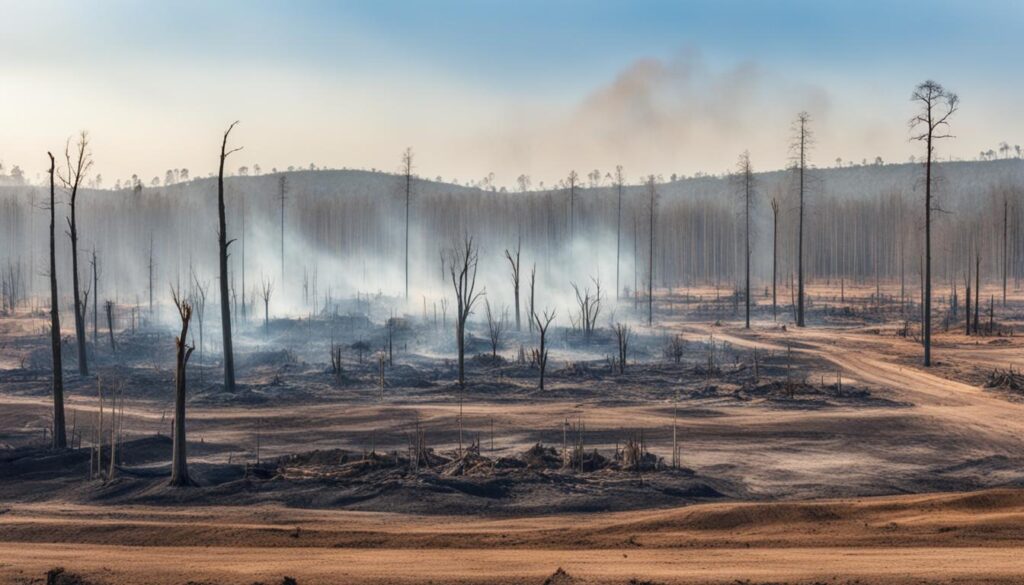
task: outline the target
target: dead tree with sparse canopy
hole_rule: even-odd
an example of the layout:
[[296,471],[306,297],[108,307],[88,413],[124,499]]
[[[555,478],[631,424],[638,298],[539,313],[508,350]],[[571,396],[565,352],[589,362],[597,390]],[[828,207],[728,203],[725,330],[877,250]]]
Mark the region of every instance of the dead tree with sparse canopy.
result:
[[239,123],[235,120],[224,133],[220,152],[218,178],[218,214],[219,276],[224,362],[224,391],[229,392],[234,392],[236,387],[233,354],[228,264],[228,248],[232,240],[227,239],[227,233],[224,188],[224,167],[227,156],[242,149],[240,147],[228,150],[227,143],[231,131]]
[[55,237],[55,161],[52,153],[48,152],[50,163],[49,173],[50,195],[49,207],[50,215],[49,238],[50,251],[49,258],[49,273],[51,300],[50,314],[51,320],[51,352],[53,373],[52,390],[54,406],[52,447],[57,448],[63,448],[67,446],[64,404],[64,393],[62,363],[58,286],[56,268]]
[[[910,130],[916,133],[911,136],[912,140],[924,142],[926,146],[925,161],[925,230],[923,289],[923,315],[922,334],[924,350],[923,364],[927,367],[931,365],[931,293],[932,289],[931,264],[931,217],[933,208],[932,193],[932,166],[935,149],[934,141],[953,137],[948,131],[950,117],[957,111],[959,100],[957,94],[945,90],[939,83],[929,80],[917,86],[910,99],[922,110],[909,121]],[[979,291],[975,291],[977,299]]]
[[187,345],[188,328],[192,315],[192,308],[189,302],[180,298],[178,292],[172,288],[172,297],[181,319],[181,332],[175,339],[176,350],[175,403],[174,430],[170,486],[185,487],[194,485],[188,474],[186,455],[186,441],[185,408],[187,385],[186,377],[187,363],[195,347]]

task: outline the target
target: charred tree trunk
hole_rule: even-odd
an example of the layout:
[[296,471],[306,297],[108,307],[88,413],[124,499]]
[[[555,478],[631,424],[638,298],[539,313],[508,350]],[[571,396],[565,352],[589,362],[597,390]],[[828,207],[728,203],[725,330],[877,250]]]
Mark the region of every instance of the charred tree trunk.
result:
[[187,385],[186,377],[187,363],[195,347],[187,345],[186,341],[193,308],[189,303],[178,298],[178,293],[174,292],[173,297],[182,322],[180,335],[175,338],[176,349],[175,406],[174,429],[170,486],[185,487],[194,485],[188,474],[186,455],[186,441],[185,408]]
[[218,209],[219,279],[224,359],[224,391],[233,393],[236,389],[233,353],[228,267],[228,248],[231,242],[227,237],[226,216],[224,194],[224,167],[227,156],[241,149],[239,147],[228,151],[226,147],[230,132],[238,122],[236,121],[224,132],[219,160],[218,183]]
[[772,276],[772,308],[773,320],[777,318],[777,247],[778,225],[779,204],[777,199],[772,199],[771,205],[773,214],[773,223]]
[[57,448],[65,448],[67,444],[64,405],[64,393],[62,364],[58,289],[56,268],[55,239],[55,184],[54,180],[55,162],[52,153],[47,152],[50,159],[49,179],[50,183],[50,216],[49,239],[50,250],[49,265],[49,273],[51,300],[50,314],[51,320],[51,351],[53,374],[52,392],[54,405],[52,447]]
[[505,255],[510,264],[512,275],[515,308],[516,332],[521,331],[520,296],[520,261],[521,239],[517,243],[516,252],[514,256],[506,248]]

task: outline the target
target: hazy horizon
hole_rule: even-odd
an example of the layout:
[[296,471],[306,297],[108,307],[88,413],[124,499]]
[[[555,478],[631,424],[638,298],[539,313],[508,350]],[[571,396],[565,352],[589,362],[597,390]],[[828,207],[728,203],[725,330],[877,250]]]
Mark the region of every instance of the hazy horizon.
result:
[[[61,151],[67,138],[86,128],[91,134],[96,173],[110,186],[135,174],[147,185],[170,169],[187,168],[195,178],[214,171],[220,135],[231,120],[241,120],[232,142],[245,148],[232,159],[229,170],[258,165],[266,172],[310,165],[397,171],[402,150],[413,147],[419,176],[463,183],[493,174],[496,185],[514,187],[520,173],[550,188],[574,168],[581,175],[623,164],[629,177],[730,171],[740,151],[749,150],[758,171],[785,167],[790,124],[797,111],[809,111],[818,140],[811,159],[821,166],[834,166],[835,160],[905,162],[923,149],[908,140],[906,121],[915,109],[908,99],[915,84],[932,77],[960,95],[963,104],[953,128],[958,139],[941,144],[939,158],[974,159],[982,151],[1022,142],[1024,123],[1014,114],[1021,81],[1004,73],[1014,66],[1015,30],[1020,30],[1024,8],[1012,2],[984,2],[965,14],[956,3],[817,3],[791,1],[764,6],[746,2],[696,2],[683,6],[657,1],[623,7],[610,2],[517,3],[513,6],[457,1],[415,5],[308,2],[144,4],[113,1],[88,4],[59,1],[5,6],[6,24],[0,48],[9,57],[0,102],[0,158],[6,169],[19,164],[30,181],[45,170],[47,150]],[[724,27],[734,32],[725,38],[711,34]]]

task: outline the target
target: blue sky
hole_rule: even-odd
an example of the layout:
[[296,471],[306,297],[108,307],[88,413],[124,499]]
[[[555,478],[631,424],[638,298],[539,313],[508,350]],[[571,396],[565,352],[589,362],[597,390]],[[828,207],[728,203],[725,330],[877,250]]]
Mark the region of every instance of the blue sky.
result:
[[[239,135],[251,160],[266,168],[313,162],[330,166],[395,167],[400,150],[409,143],[421,153],[423,174],[474,179],[493,171],[508,185],[520,171],[554,180],[563,168],[604,168],[621,159],[638,174],[724,170],[743,148],[750,148],[761,169],[781,166],[785,157],[785,118],[805,107],[820,119],[820,160],[873,158],[904,159],[914,151],[901,124],[912,114],[907,98],[915,83],[933,77],[962,94],[959,138],[948,153],[967,158],[1002,141],[1024,143],[1017,105],[1022,87],[1019,62],[1024,21],[1024,2],[739,1],[599,1],[273,2],[9,1],[0,2],[6,92],[0,92],[0,160],[34,169],[39,149],[56,148],[77,129],[88,128],[95,138],[97,169],[111,177],[159,175],[164,168],[187,166],[204,173],[214,166],[200,152],[228,121],[242,119]],[[162,137],[158,147],[139,152],[139,136]],[[692,109],[692,116],[677,120],[668,111]]]

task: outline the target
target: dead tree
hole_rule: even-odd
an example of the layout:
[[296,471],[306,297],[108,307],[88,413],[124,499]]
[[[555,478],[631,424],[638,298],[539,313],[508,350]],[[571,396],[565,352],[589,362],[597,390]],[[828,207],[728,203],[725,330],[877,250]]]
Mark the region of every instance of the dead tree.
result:
[[555,310],[549,312],[545,309],[542,316],[535,313],[533,315],[539,334],[539,348],[533,350],[534,360],[537,364],[539,369],[539,390],[544,391],[544,381],[548,356],[548,351],[546,343],[546,337],[548,329],[555,316]]
[[412,148],[408,146],[402,155],[402,169],[405,185],[405,272],[405,299],[408,300],[409,290],[409,236],[410,216],[411,182],[414,156]]
[[750,329],[751,288],[750,281],[751,270],[750,265],[751,254],[750,231],[750,214],[754,201],[754,176],[750,159],[749,151],[745,151],[740,156],[737,165],[737,170],[734,179],[738,184],[743,198],[744,212],[744,232],[745,236],[744,247],[745,277],[745,328]]
[[1005,307],[1007,303],[1007,284],[1008,262],[1008,200],[1004,194],[1003,207],[1003,242],[1002,265],[1002,305]]
[[570,252],[572,243],[575,241],[575,215],[574,211],[576,190],[578,182],[578,175],[575,170],[571,170],[565,182],[569,191],[569,213],[570,235]]
[[771,202],[771,207],[773,214],[773,223],[772,276],[772,308],[773,320],[777,318],[777,254],[778,232],[778,225],[779,203],[777,199],[773,198]]
[[616,292],[615,299],[621,298],[620,269],[621,247],[621,230],[622,208],[622,199],[624,184],[623,165],[617,165],[615,171],[615,182],[617,193],[617,223],[616,227],[617,237],[616,260]]
[[922,333],[924,349],[924,367],[931,366],[931,216],[933,207],[932,198],[932,163],[935,150],[934,141],[952,137],[948,132],[949,119],[957,110],[959,101],[957,95],[946,90],[939,83],[929,80],[917,86],[910,99],[921,108],[921,112],[908,121],[911,132],[917,131],[910,139],[924,142],[926,146],[925,167],[925,254],[924,268],[923,315]]
[[472,238],[466,235],[460,247],[453,248],[450,252],[448,264],[456,301],[456,336],[458,355],[458,379],[460,388],[465,388],[465,328],[474,305],[486,291],[475,291],[478,259],[477,251]]
[[496,358],[496,354],[502,338],[508,326],[508,312],[507,308],[503,308],[501,314],[496,317],[493,313],[489,301],[485,298],[485,309],[488,331],[488,336],[492,351],[492,358]]
[[186,441],[185,408],[187,385],[186,377],[187,363],[195,347],[187,345],[188,329],[192,314],[192,308],[189,302],[180,298],[177,291],[172,288],[172,297],[181,319],[181,332],[175,339],[176,350],[175,403],[174,429],[170,486],[185,487],[194,485],[188,474],[186,455]]
[[112,352],[116,352],[116,344],[113,331],[113,312],[114,302],[108,299],[105,303],[105,310],[107,319],[109,338]]
[[585,341],[589,342],[595,330],[598,317],[600,313],[602,297],[601,293],[600,280],[592,278],[596,288],[596,292],[592,295],[589,287],[585,288],[582,293],[576,283],[571,283],[576,299],[579,310],[579,326],[583,333]]
[[650,247],[649,251],[648,288],[648,326],[653,325],[653,290],[655,229],[654,216],[655,218],[657,196],[655,188],[655,177],[651,174],[648,179],[649,203],[649,236]]
[[224,390],[232,394],[235,390],[235,373],[234,368],[229,287],[228,260],[228,249],[231,242],[227,236],[224,190],[224,167],[226,159],[230,154],[239,151],[241,147],[228,150],[227,143],[231,130],[237,125],[238,121],[234,121],[224,133],[220,152],[218,176],[218,213],[219,277],[221,312],[224,359]]
[[265,335],[269,335],[269,301],[272,295],[274,288],[274,284],[271,279],[264,277],[260,284],[259,294],[263,301],[265,310]]
[[285,277],[285,239],[284,235],[285,229],[285,220],[286,182],[286,177],[283,173],[279,179],[279,192],[280,214],[280,249],[281,271],[280,279],[282,283],[286,282]]
[[82,131],[76,144],[73,161],[70,138],[66,143],[65,154],[66,167],[64,173],[59,176],[65,188],[70,191],[70,213],[68,221],[72,253],[72,278],[79,374],[84,377],[88,375],[84,313],[85,308],[81,299],[78,263],[78,249],[77,198],[80,185],[93,163],[89,147],[88,132]]
[[197,318],[198,322],[199,336],[199,365],[200,387],[203,383],[203,378],[202,369],[204,362],[204,319],[206,302],[209,286],[209,282],[200,282],[193,268],[192,275],[194,290],[191,296],[194,314]]
[[92,289],[93,299],[93,340],[94,344],[98,342],[98,275],[99,271],[95,246],[92,251],[91,265],[93,281]]
[[65,448],[67,444],[64,405],[64,395],[62,361],[58,287],[56,267],[55,238],[55,161],[52,153],[48,152],[50,163],[49,173],[50,193],[49,209],[50,213],[49,240],[49,276],[50,284],[51,352],[53,377],[52,390],[54,404],[52,442],[53,448]]
[[533,331],[536,317],[535,306],[535,296],[536,274],[536,264],[533,264],[531,269],[530,282],[530,294],[528,312],[528,320],[530,333]]
[[514,257],[508,249],[505,250],[505,255],[510,264],[514,296],[516,325],[516,332],[521,331],[520,300],[520,261],[521,239],[518,239]]
[[153,286],[154,268],[153,245],[153,237],[151,233],[149,250],[148,269],[148,284],[149,310],[150,316],[152,316],[153,310]]
[[809,128],[810,118],[808,112],[800,112],[794,124],[794,134],[791,146],[793,153],[793,169],[797,172],[798,184],[798,239],[797,262],[798,282],[796,316],[796,326],[805,327],[805,297],[804,246],[805,193],[806,189],[806,173],[808,162],[808,151],[813,142],[813,136]]
[[614,326],[614,331],[616,336],[618,355],[617,367],[620,374],[624,374],[628,350],[629,343],[631,335],[631,329],[628,324],[616,323]]
[[981,296],[980,279],[980,252],[976,252],[975,261],[975,297],[973,325],[975,335],[980,334],[980,300]]

